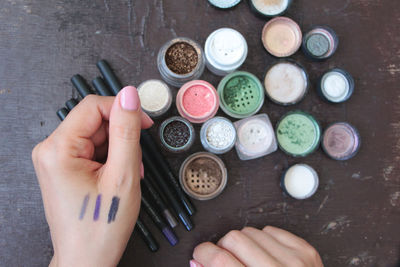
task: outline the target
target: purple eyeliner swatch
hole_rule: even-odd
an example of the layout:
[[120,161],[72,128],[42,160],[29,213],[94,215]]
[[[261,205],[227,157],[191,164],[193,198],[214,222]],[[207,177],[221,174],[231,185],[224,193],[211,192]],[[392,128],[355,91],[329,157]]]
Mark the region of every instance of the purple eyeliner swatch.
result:
[[79,217],[79,220],[82,220],[84,217],[88,203],[89,199],[89,194],[87,194],[84,198],[81,209]]
[[95,208],[93,216],[93,220],[96,221],[98,220],[100,213],[101,199],[101,195],[100,193],[97,197],[96,201]]
[[120,198],[119,198],[115,196],[112,199],[112,201],[109,212],[108,217],[108,223],[115,221],[116,214],[118,210],[119,202]]

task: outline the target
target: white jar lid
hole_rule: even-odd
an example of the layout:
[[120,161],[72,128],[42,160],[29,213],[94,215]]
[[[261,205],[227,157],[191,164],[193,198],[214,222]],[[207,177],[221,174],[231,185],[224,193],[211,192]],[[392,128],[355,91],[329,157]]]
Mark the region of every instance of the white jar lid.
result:
[[350,88],[350,86],[349,82],[345,76],[341,73],[337,71],[333,71],[326,73],[323,77],[321,83],[321,90],[323,94],[329,101],[336,102],[340,102],[344,100],[347,96],[349,92]]
[[319,181],[318,176],[314,169],[310,166],[305,164],[296,164],[289,168],[286,172],[284,176],[283,186],[284,186],[287,193],[294,198],[299,199],[305,199],[313,195],[316,191],[318,187]]
[[229,28],[220,28],[210,34],[206,41],[205,46],[205,55],[208,62],[214,67],[218,69],[227,71],[234,70],[241,66],[245,60],[247,56],[248,49],[246,41],[244,37],[237,31],[233,29]]

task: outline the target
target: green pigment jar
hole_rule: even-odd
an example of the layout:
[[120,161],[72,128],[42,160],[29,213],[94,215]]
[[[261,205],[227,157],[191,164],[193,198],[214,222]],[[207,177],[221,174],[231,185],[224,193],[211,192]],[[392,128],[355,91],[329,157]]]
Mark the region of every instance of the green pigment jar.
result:
[[291,111],[284,115],[280,120],[277,125],[276,130],[276,134],[279,146],[281,150],[290,155],[296,157],[303,157],[308,155],[316,150],[319,144],[321,135],[321,130],[319,125],[315,118],[309,114],[301,111]]
[[254,75],[248,72],[238,71],[230,74],[224,77],[219,84],[217,89],[219,96],[221,109],[228,115],[235,118],[245,118],[253,115],[259,111],[264,102],[264,89],[259,79]]

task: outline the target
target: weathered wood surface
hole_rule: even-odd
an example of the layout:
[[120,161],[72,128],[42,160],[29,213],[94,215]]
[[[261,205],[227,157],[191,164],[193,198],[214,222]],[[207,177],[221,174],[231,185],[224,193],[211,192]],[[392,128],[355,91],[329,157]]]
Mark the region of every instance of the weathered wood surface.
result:
[[[323,126],[336,121],[347,121],[357,126],[362,136],[362,149],[357,157],[346,162],[338,162],[328,159],[321,150],[304,159],[295,159],[278,152],[263,158],[246,162],[239,160],[234,150],[222,156],[229,170],[229,181],[225,192],[215,200],[204,202],[195,201],[198,211],[194,218],[196,229],[189,233],[181,226],[176,230],[181,242],[174,249],[169,246],[155,228],[150,226],[162,246],[159,252],[151,254],[137,235],[133,236],[121,261],[120,266],[187,266],[194,245],[207,240],[215,241],[230,229],[240,228],[246,225],[261,227],[268,224],[285,228],[303,237],[318,249],[327,266],[394,266],[399,263],[400,227],[400,101],[398,92],[400,79],[400,40],[399,36],[400,2],[391,0],[370,0],[306,1],[295,1],[287,15],[298,21],[303,30],[315,24],[327,24],[337,31],[340,41],[339,49],[332,59],[323,63],[312,63],[300,51],[293,57],[304,65],[309,72],[313,85],[305,100],[293,107],[281,107],[267,101],[261,110],[271,116],[273,123],[288,110],[302,109],[315,115]],[[30,158],[32,147],[54,130],[60,122],[54,113],[69,98],[76,95],[68,80],[75,72],[91,79],[98,75],[95,64],[101,57],[110,60],[124,84],[137,85],[148,78],[160,78],[156,65],[156,55],[161,45],[170,38],[177,36],[191,37],[202,44],[210,32],[222,26],[233,27],[245,35],[249,46],[249,56],[242,68],[262,78],[268,66],[275,61],[262,47],[260,33],[265,20],[258,18],[251,13],[245,0],[233,10],[223,11],[212,8],[206,1],[110,0],[81,1],[77,0],[0,0],[0,123],[1,135],[0,164],[0,266],[45,266],[51,258],[52,248],[42,206],[40,192]],[[278,184],[282,169],[296,162],[305,162],[315,167],[320,175],[320,188],[314,197],[305,201],[295,201],[283,195]],[[356,87],[353,97],[346,104],[332,105],[321,102],[315,91],[315,81],[322,72],[333,66],[344,67],[355,77]],[[175,172],[186,156],[202,149],[198,139],[195,147],[186,155],[168,155]],[[202,78],[216,85],[220,79],[206,71]]]

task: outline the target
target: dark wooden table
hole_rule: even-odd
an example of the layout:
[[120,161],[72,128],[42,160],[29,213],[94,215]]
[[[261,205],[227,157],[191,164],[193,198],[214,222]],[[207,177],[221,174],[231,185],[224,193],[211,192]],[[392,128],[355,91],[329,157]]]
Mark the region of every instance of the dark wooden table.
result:
[[[181,225],[176,230],[181,242],[174,248],[169,246],[155,228],[151,227],[162,247],[156,254],[150,253],[140,238],[134,234],[120,263],[121,266],[188,266],[192,251],[196,244],[208,240],[216,241],[229,230],[249,226],[261,227],[268,224],[284,228],[303,237],[318,249],[326,266],[395,266],[399,264],[400,226],[400,39],[399,34],[400,2],[391,0],[374,1],[370,0],[306,1],[294,1],[287,15],[297,21],[304,30],[315,24],[327,24],[337,31],[340,38],[339,49],[332,59],[323,63],[310,62],[300,51],[292,57],[304,65],[308,71],[313,85],[307,96],[300,104],[289,107],[280,107],[267,100],[261,111],[269,114],[274,124],[287,110],[300,109],[310,112],[318,118],[323,126],[336,121],[347,121],[357,126],[362,136],[362,148],[357,157],[345,162],[338,162],[328,159],[321,150],[303,159],[291,158],[279,151],[269,156],[249,161],[240,161],[234,150],[222,156],[229,171],[228,186],[219,198],[204,202],[195,201],[198,211],[194,218],[196,229],[187,233]],[[104,57],[113,65],[124,84],[137,85],[148,78],[160,78],[156,65],[156,55],[161,45],[172,37],[183,36],[193,38],[203,45],[208,34],[219,27],[233,27],[245,35],[249,46],[249,55],[242,69],[252,72],[262,78],[268,66],[275,61],[262,47],[260,36],[265,21],[251,14],[246,0],[234,9],[223,11],[213,8],[205,1],[169,0],[96,0],[92,1],[70,0],[0,0],[0,123],[1,135],[0,164],[0,266],[43,266],[49,263],[52,253],[51,241],[43,210],[40,192],[31,161],[31,150],[35,144],[50,134],[60,124],[54,112],[69,98],[76,95],[68,79],[74,74],[79,73],[92,80],[98,73],[94,64]],[[320,188],[310,200],[297,201],[284,196],[279,186],[279,179],[283,169],[296,162],[304,162],[314,166],[320,175]],[[323,103],[315,92],[315,80],[327,69],[336,66],[346,68],[355,77],[356,89],[352,98],[345,104],[333,105]],[[202,149],[198,139],[196,145],[187,154],[167,155],[176,173],[186,156]],[[217,86],[220,78],[206,71],[202,78]],[[174,107],[170,114],[177,113]]]

